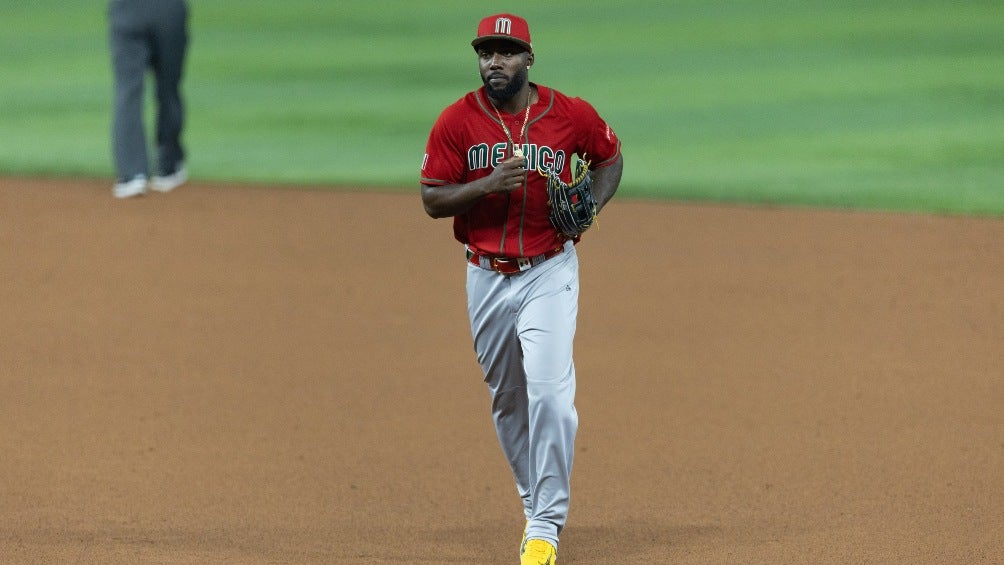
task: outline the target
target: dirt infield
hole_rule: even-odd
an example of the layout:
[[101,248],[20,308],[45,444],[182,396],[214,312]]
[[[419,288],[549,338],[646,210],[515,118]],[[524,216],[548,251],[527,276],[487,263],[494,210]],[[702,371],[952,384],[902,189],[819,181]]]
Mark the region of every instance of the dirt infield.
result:
[[[452,240],[449,221],[426,218],[416,191],[411,195],[254,188],[194,183],[173,193],[117,202],[104,182],[0,179],[2,345],[0,353],[0,563],[151,563],[447,563],[516,564],[522,510],[491,427],[485,388],[473,354],[464,306],[462,249]],[[706,563],[1003,563],[1004,554],[1004,220],[650,203],[616,199],[579,247],[582,277],[577,353],[579,428],[570,521],[562,538],[559,564]]]

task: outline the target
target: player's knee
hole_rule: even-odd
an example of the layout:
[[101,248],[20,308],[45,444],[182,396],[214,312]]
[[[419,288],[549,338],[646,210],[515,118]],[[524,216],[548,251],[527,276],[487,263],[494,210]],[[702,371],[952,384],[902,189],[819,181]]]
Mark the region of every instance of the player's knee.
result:
[[574,397],[570,387],[541,386],[543,387],[529,387],[528,391],[529,403],[543,413],[547,414],[553,418],[565,420],[565,424],[575,424],[577,420],[574,405]]

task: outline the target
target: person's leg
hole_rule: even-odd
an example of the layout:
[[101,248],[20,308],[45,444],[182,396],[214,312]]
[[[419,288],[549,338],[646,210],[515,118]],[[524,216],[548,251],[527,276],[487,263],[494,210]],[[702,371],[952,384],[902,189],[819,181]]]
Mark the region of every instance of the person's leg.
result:
[[532,488],[532,513],[526,535],[527,540],[538,539],[547,541],[557,548],[559,535],[567,519],[570,496],[570,481],[578,419],[574,404],[576,384],[574,363],[572,357],[578,307],[578,263],[574,248],[568,244],[564,253],[530,270],[533,276],[526,286],[517,325],[521,345],[528,398],[530,480]]
[[468,269],[467,287],[468,309],[475,349],[490,394],[492,416],[499,442],[512,471],[523,506],[526,519],[530,518],[532,489],[530,480],[527,399],[526,382],[523,373],[521,349],[515,328],[515,312],[510,278],[470,265]]
[[181,91],[181,86],[188,42],[188,29],[187,25],[188,13],[186,3],[180,0],[161,0],[156,6],[156,20],[154,24],[155,51],[152,63],[155,78],[157,107],[156,136],[159,175],[173,175],[183,163],[185,155],[181,140],[184,123],[184,107]]
[[148,161],[143,114],[144,81],[150,58],[148,38],[141,20],[134,12],[129,2],[111,2],[109,10],[109,39],[112,58],[115,91],[112,126],[113,157],[116,176],[119,181],[126,181],[148,173]]

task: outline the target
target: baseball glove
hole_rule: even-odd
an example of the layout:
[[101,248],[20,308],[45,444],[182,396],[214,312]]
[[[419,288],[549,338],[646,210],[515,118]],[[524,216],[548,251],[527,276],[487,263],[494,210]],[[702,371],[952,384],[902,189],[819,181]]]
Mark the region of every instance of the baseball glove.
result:
[[552,169],[538,169],[539,173],[547,178],[548,203],[550,207],[549,219],[554,227],[561,233],[570,238],[576,238],[586,231],[593,223],[597,215],[597,203],[592,193],[591,188],[592,181],[588,169],[589,163],[578,157],[571,184],[565,184]]

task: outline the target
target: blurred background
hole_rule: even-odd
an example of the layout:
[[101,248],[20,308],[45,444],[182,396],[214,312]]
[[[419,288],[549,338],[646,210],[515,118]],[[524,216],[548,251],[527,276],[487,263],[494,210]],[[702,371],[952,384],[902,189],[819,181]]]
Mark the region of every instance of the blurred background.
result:
[[[469,44],[480,17],[507,10],[529,19],[536,57],[531,80],[589,100],[622,138],[626,164],[621,195],[646,198],[1004,215],[1004,3],[997,1],[904,0],[708,1],[630,0],[617,5],[597,0],[492,3],[455,0],[282,0],[191,0],[191,44],[183,89],[188,110],[185,139],[194,180],[414,191],[428,130],[442,108],[480,85],[475,55]],[[27,175],[111,178],[110,125],[112,87],[105,1],[3,0],[0,43],[0,176]]]

